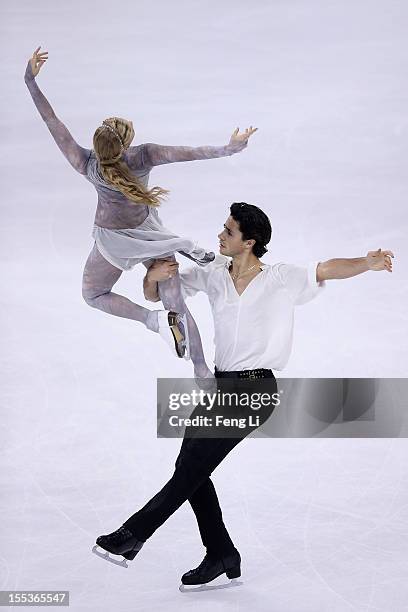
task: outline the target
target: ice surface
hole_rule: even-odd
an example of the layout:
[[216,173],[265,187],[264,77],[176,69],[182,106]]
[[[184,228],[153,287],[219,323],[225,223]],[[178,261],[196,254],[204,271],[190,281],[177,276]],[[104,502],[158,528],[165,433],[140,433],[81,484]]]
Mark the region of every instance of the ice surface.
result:
[[[2,75],[1,156],[3,169],[0,234],[2,291],[2,432],[0,588],[4,589],[70,589],[72,611],[256,610],[293,612],[400,611],[407,609],[408,481],[406,440],[260,439],[243,441],[213,474],[227,526],[243,560],[242,587],[187,595],[178,591],[180,575],[200,562],[203,554],[195,519],[187,503],[159,530],[125,571],[90,554],[96,536],[114,530],[169,479],[181,441],[156,439],[155,379],[159,376],[191,376],[191,363],[173,358],[161,339],[136,323],[112,317],[88,307],[81,297],[81,272],[92,243],[91,231],[96,201],[95,189],[69,167],[36,111],[23,80],[27,59],[39,44],[50,56],[37,79],[53,108],[82,146],[90,148],[94,129],[108,116],[123,116],[134,121],[137,142],[183,145],[226,144],[234,127],[258,126],[245,152],[229,158],[165,166],[152,170],[151,183],[171,189],[171,197],[160,212],[165,225],[214,251],[231,202],[244,200],[259,205],[270,216],[274,234],[265,262],[284,261],[298,263],[335,257],[359,257],[378,247],[395,251],[394,274],[372,272],[345,281],[331,281],[323,296],[297,310],[293,351],[283,377],[405,377],[407,372],[407,85],[406,78],[408,5],[402,0],[222,1],[74,1],[63,3],[23,0],[1,6]],[[210,366],[212,358],[212,321],[205,295],[189,301],[199,326]],[[145,305],[141,289],[144,267],[122,277],[114,289]]]

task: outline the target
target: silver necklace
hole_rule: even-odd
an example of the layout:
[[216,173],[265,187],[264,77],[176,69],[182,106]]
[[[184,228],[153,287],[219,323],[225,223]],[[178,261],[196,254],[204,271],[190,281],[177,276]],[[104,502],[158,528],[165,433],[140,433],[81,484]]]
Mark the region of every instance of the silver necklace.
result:
[[[246,270],[242,272],[235,274],[232,273],[232,270],[231,272],[231,276],[233,280],[234,281],[238,279],[239,277],[248,272],[257,266],[259,264],[255,264]],[[232,267],[232,264],[231,265]]]

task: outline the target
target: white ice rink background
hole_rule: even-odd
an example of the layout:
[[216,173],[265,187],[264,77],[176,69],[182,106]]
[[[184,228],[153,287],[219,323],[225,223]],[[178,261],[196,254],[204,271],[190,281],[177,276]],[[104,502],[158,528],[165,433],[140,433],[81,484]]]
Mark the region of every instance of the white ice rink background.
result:
[[[193,512],[186,503],[157,531],[126,570],[101,561],[89,552],[97,535],[115,530],[170,478],[181,441],[156,439],[156,377],[189,377],[192,363],[174,359],[160,338],[137,323],[90,309],[81,298],[81,273],[92,244],[91,232],[97,193],[64,159],[34,106],[23,79],[28,58],[39,44],[50,53],[37,84],[80,145],[91,148],[93,132],[106,116],[118,115],[134,121],[136,141],[183,145],[226,144],[234,127],[258,126],[245,151],[230,158],[169,165],[153,169],[149,182],[172,190],[160,213],[165,225],[217,251],[217,238],[233,201],[246,201],[260,206],[271,219],[274,234],[264,261],[298,263],[341,257],[358,257],[380,247],[395,252],[394,273],[372,272],[343,281],[329,281],[321,297],[297,309],[292,357],[282,377],[406,377],[408,364],[407,263],[408,44],[408,4],[401,0],[176,1],[56,2],[43,0],[1,4],[2,91],[1,130],[2,187],[0,236],[2,289],[1,320],[1,470],[0,589],[70,590],[72,611],[163,610],[303,612],[407,611],[408,481],[406,439],[256,439],[243,441],[213,473],[226,524],[242,557],[242,587],[182,595],[177,589],[181,574],[199,564],[204,554]],[[209,366],[213,359],[211,314],[204,294],[188,301],[200,329]],[[142,304],[143,265],[121,277],[114,290]]]

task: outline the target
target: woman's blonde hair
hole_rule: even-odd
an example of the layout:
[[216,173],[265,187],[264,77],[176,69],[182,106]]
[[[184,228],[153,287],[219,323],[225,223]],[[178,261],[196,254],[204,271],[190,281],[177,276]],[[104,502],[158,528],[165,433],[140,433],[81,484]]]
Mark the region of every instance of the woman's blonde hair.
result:
[[123,151],[130,146],[135,134],[131,122],[117,117],[111,117],[103,121],[103,125],[97,128],[93,137],[93,144],[95,153],[98,160],[101,173],[106,181],[113,185],[123,193],[126,198],[137,204],[147,204],[155,207],[159,206],[162,199],[167,195],[168,191],[157,186],[147,189],[136,176],[131,173],[129,168],[125,161],[121,159]]

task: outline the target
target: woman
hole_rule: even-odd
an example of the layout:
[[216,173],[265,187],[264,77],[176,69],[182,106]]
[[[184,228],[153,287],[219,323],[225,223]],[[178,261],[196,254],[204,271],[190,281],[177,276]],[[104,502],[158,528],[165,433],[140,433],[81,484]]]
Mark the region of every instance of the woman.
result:
[[[228,145],[199,147],[165,146],[148,143],[130,147],[135,134],[132,121],[110,116],[95,132],[93,139],[94,150],[86,149],[77,144],[66,127],[56,116],[51,106],[37,85],[35,78],[48,57],[48,52],[41,52],[39,46],[28,62],[25,75],[25,81],[35,104],[58,146],[73,168],[94,185],[99,197],[92,235],[95,241],[85,266],[83,277],[83,297],[88,304],[107,313],[141,322],[149,329],[159,333],[177,356],[193,360],[195,377],[213,377],[205,362],[198,329],[182,298],[174,253],[179,252],[201,265],[205,265],[214,259],[214,254],[207,252],[189,239],[178,236],[163,226],[156,211],[167,191],[159,187],[148,188],[148,179],[152,167],[160,164],[228,156],[240,151],[247,146],[248,138],[257,130],[251,127],[240,135],[238,127],[232,135]],[[151,311],[110,290],[125,270],[130,270],[139,262],[149,267],[155,258],[166,258],[168,262],[168,280],[159,283],[159,296],[166,310]]]

